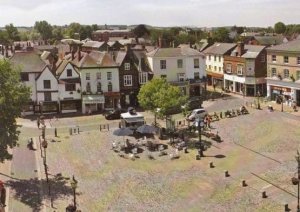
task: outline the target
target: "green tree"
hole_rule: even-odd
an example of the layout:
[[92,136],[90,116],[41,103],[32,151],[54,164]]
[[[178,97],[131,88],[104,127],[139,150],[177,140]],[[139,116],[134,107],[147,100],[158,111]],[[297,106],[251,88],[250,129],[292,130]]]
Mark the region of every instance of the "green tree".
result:
[[81,26],[79,30],[80,40],[85,40],[83,39],[91,38],[92,36],[92,34],[93,30],[91,26],[87,25],[88,26]]
[[226,28],[222,27],[220,28],[219,28],[213,32],[212,37],[213,41],[216,42],[232,42],[232,41],[229,36],[229,32]]
[[134,35],[139,38],[144,36],[148,36],[150,35],[150,31],[148,29],[144,24],[139,24],[141,25],[136,26],[133,30]]
[[5,45],[9,45],[9,38],[8,34],[6,30],[0,30],[0,44]]
[[153,79],[142,86],[138,95],[138,99],[140,104],[144,109],[149,110],[153,112],[155,112],[157,108],[161,108],[159,113],[164,116],[168,115],[169,111],[173,110],[175,108],[180,108],[180,106],[185,104],[187,99],[187,97],[181,93],[180,89],[176,86],[173,86],[166,82],[166,80],[161,78],[153,78]]
[[36,21],[34,26],[34,30],[35,28],[40,34],[43,40],[48,40],[52,38],[52,26],[46,21]]
[[77,38],[77,34],[80,34],[81,26],[79,23],[74,23],[76,22],[72,23],[68,26],[67,31],[67,33],[70,39],[71,38],[76,39],[76,38],[78,39],[80,38]]
[[17,130],[18,126],[16,122],[16,118],[20,117],[23,105],[24,105],[28,102],[30,94],[29,88],[24,85],[20,82],[20,70],[12,66],[8,60],[0,60],[0,161],[4,161],[6,159],[11,159],[12,155],[7,150],[16,146],[18,141],[19,131]]
[[5,28],[6,31],[8,35],[8,37],[11,42],[16,41],[20,41],[20,35],[17,28],[13,26],[15,25],[12,24],[8,24],[10,25],[6,25]]
[[281,34],[285,33],[286,29],[286,28],[285,24],[281,22],[278,22],[274,25],[274,29],[276,33]]
[[58,26],[53,26],[52,35],[53,35],[53,39],[54,43],[55,41],[59,41],[63,39],[63,35],[62,28]]

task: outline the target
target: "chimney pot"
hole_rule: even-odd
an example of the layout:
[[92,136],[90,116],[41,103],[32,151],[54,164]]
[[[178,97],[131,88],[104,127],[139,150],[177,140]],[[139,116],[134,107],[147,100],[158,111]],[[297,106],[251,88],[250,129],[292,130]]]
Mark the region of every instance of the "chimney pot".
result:
[[237,45],[237,52],[239,57],[244,54],[244,43],[242,42],[238,42]]

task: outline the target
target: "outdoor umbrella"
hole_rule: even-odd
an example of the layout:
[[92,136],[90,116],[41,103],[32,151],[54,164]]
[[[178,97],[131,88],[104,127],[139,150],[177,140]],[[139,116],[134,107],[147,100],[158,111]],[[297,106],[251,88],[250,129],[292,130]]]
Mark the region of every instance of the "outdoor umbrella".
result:
[[148,125],[143,125],[139,127],[138,127],[136,131],[142,134],[152,134],[156,132],[157,130],[154,126]]
[[116,130],[113,132],[113,135],[120,136],[126,136],[134,134],[133,133],[133,131],[131,129],[127,128],[120,128]]

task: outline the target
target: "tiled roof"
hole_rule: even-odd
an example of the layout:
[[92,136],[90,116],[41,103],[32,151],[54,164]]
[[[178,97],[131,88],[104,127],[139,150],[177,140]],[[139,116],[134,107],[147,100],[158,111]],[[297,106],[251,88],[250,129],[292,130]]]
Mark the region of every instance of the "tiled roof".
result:
[[88,47],[95,48],[99,48],[106,42],[92,41],[88,41],[81,46],[83,47]]
[[181,48],[158,48],[148,53],[147,56],[152,57],[173,57],[190,56],[203,56],[203,54],[196,50],[188,47],[183,47]]
[[203,51],[203,53],[207,54],[211,54],[222,55],[224,54],[235,47],[237,45],[234,43],[216,43],[214,44]]
[[68,60],[64,59],[57,68],[56,70],[56,74],[58,75],[62,73],[69,62]]
[[299,53],[300,51],[300,40],[292,40],[294,41],[289,41],[289,42],[278,45],[271,47],[267,48],[267,50],[280,51],[296,52]]
[[[247,58],[255,58],[259,55],[262,50],[266,48],[265,46],[257,45],[244,45],[244,47],[245,53],[240,57]],[[231,56],[236,56],[237,48],[237,47],[232,51]]]
[[41,72],[44,68],[46,65],[46,64],[40,57],[36,52],[32,51],[28,52],[17,52],[12,56],[10,60],[14,65],[19,66],[20,66],[21,70],[21,72]]
[[92,52],[88,53],[81,52],[81,58],[78,62],[78,53],[75,54],[75,57],[73,61],[72,59],[72,64],[80,68],[101,67],[116,67],[118,66],[113,60],[109,53],[105,52],[95,51],[90,51]]
[[254,36],[255,40],[257,40],[258,41],[260,45],[267,45],[265,46],[275,45],[282,44],[284,39],[284,37],[280,35],[276,36]]
[[116,59],[115,60],[118,65],[121,65],[123,61],[126,56],[126,53],[128,52],[122,51],[118,51],[116,57]]

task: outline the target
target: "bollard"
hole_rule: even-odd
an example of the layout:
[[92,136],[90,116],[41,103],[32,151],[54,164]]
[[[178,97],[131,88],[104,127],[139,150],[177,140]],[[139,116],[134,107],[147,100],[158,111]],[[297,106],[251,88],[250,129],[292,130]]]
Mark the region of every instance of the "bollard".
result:
[[225,171],[225,177],[230,177],[230,175],[228,171],[226,169]]
[[54,131],[55,137],[57,137],[57,128],[55,128]]
[[220,113],[220,119],[222,119],[223,118],[222,113],[221,111]]
[[107,128],[109,132],[109,124],[107,124]]
[[246,187],[247,185],[245,180],[242,180],[242,187]]
[[77,133],[80,134],[79,129],[79,125],[77,128]]
[[101,125],[101,123],[99,127],[100,131],[102,130]]
[[209,168],[214,168],[215,167],[213,163],[214,162],[210,162],[209,166],[211,167]]
[[76,132],[76,128],[73,128],[74,132],[75,135]]
[[267,196],[266,191],[263,191],[262,194],[262,198],[267,198]]
[[284,210],[285,212],[289,212],[290,211],[289,207],[287,203],[285,203],[284,206]]
[[69,132],[71,136],[72,134],[72,128],[69,128]]

